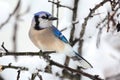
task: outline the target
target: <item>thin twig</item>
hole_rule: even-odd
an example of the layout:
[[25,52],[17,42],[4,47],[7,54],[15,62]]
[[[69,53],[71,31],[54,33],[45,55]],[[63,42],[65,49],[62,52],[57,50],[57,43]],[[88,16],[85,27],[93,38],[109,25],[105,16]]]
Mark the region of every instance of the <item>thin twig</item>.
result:
[[[54,17],[54,3],[52,3],[52,14]],[[55,0],[52,1],[54,2]]]
[[104,19],[99,22],[98,23],[96,27],[96,28],[100,28],[98,27],[107,20],[108,15],[106,16],[104,17],[106,18],[102,18]]
[[110,27],[109,23],[110,25],[110,18],[109,20],[110,16],[110,13],[108,11],[108,16],[107,27],[107,32],[109,32]]
[[34,73],[32,73],[31,78],[30,80],[35,80],[36,74]]
[[8,51],[4,46],[4,41],[1,46],[5,51],[7,54],[8,52]]
[[[61,1],[57,0],[57,4],[58,2],[57,7],[57,14],[56,15],[58,19],[59,17],[59,6],[60,2]],[[58,29],[59,20],[57,20],[56,26]]]
[[19,0],[17,4],[17,5],[13,11],[6,20],[7,21],[3,22],[0,26],[0,29],[5,25],[8,23],[11,18],[16,12],[20,4],[20,0]]
[[50,2],[59,6],[60,7],[69,8],[67,9],[73,10],[73,8],[63,5],[57,3],[59,2],[55,2],[48,0],[48,2]]
[[73,46],[79,41],[81,40],[77,38],[75,38],[71,44],[71,46]]
[[20,79],[20,76],[21,70],[16,71],[18,72],[17,79],[18,80]]
[[11,63],[8,65],[0,65],[3,67],[0,69],[4,70],[9,68],[13,69],[17,69],[21,70],[28,71],[28,68],[24,67],[16,66],[11,65]]
[[42,76],[38,73],[37,74],[38,78],[41,80],[43,80]]
[[39,73],[39,69],[38,72],[34,73],[32,73],[31,78],[30,80],[35,80],[36,76],[37,78],[37,75],[40,80],[43,80],[41,75]]
[[99,28],[99,31],[97,35],[96,47],[99,48],[100,43],[101,39],[102,29],[104,28]]
[[[83,41],[83,37],[85,33],[87,23],[89,19],[90,17],[91,19],[92,14],[99,8],[109,1],[111,0],[104,0],[98,4],[92,9],[90,9],[90,11],[88,15],[87,16],[86,18],[85,16],[84,22],[82,24],[82,28],[80,34],[79,49],[78,47],[79,52],[82,52],[82,48],[84,40]],[[81,41],[82,41],[82,42],[81,43]]]
[[[70,27],[66,27],[60,30],[62,32],[68,29],[68,28],[72,28],[71,25]],[[72,24],[78,24],[80,22],[78,21],[73,21]]]

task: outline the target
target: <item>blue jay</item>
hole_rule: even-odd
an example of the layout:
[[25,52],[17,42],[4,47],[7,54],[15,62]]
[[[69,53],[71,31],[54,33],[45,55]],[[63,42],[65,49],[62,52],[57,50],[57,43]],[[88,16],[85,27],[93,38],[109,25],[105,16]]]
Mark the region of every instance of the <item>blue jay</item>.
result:
[[73,49],[70,45],[68,41],[65,37],[56,27],[52,25],[52,21],[55,20],[57,20],[57,18],[52,16],[50,13],[43,11],[35,13],[32,21],[31,27],[29,32],[29,36],[31,40],[34,44],[37,47],[43,51],[56,51],[58,53],[64,53],[64,54],[74,60],[78,67],[79,66],[83,68],[92,68],[92,65],[86,60],[82,57],[76,52]]

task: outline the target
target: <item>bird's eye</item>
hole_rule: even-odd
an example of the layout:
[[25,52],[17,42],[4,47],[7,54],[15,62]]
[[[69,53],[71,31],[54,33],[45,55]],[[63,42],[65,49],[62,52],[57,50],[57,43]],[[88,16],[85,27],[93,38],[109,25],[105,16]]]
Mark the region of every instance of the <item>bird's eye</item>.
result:
[[45,19],[46,19],[46,16],[43,16],[40,18]]

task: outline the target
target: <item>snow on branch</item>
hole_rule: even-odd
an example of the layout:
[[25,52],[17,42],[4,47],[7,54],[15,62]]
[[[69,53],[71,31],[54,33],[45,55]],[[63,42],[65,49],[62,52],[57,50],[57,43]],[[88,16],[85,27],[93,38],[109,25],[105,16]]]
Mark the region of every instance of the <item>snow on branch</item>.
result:
[[96,10],[102,6],[107,2],[111,0],[104,0],[98,4],[92,9],[90,9],[90,13],[88,15],[84,20],[83,24],[82,25],[82,29],[80,35],[81,39],[82,38],[85,32],[85,29],[88,21],[91,16],[92,18],[92,15]]
[[[103,20],[102,20],[97,24],[96,28],[99,28],[98,36],[97,36],[96,46],[97,46],[97,48],[99,48],[99,44],[100,44],[100,38],[101,36],[100,35],[102,34],[102,29],[107,26],[107,32],[109,32],[110,29],[110,22],[112,22],[112,27],[117,26],[117,25],[119,22],[116,22],[116,21],[114,17],[115,17],[115,15],[117,15],[117,13],[119,11],[120,8],[118,7],[116,9],[114,9],[114,11],[112,11],[111,13],[110,12],[108,12],[108,15],[105,16],[103,19]],[[115,4],[114,6],[117,6],[117,4]],[[116,27],[117,30],[119,29]],[[118,16],[117,16],[118,17]],[[104,25],[103,25],[104,24]],[[101,25],[102,25],[102,26]],[[100,26],[101,26],[101,27]]]
[[[50,66],[53,65],[64,69],[69,71],[73,73],[78,73],[76,74],[82,75],[94,80],[104,80],[100,78],[99,77],[98,75],[92,75],[88,73],[84,72],[81,70],[72,69],[72,68],[65,66],[56,62],[45,57],[44,56],[47,56],[44,54],[49,54],[54,52],[56,51],[53,51],[49,52],[51,51],[41,52],[43,51],[37,52],[9,52],[4,46],[4,44],[1,45],[1,47],[7,52],[2,53],[1,51],[0,56],[1,57],[10,55],[8,56],[43,56],[43,59],[44,58],[48,60],[46,61],[48,61]],[[0,65],[0,71],[4,71],[2,70],[9,68],[15,69],[19,69],[18,70],[17,80],[19,80],[20,76],[20,72],[21,70],[28,71],[28,68],[19,66],[15,66],[11,65],[11,63],[7,65]],[[41,79],[42,79],[41,75],[40,75],[37,73],[36,73],[32,75],[31,80],[37,76]]]
[[13,66],[10,62],[8,65],[0,65],[0,71],[2,71],[9,68],[14,69],[26,71],[28,71],[28,68],[26,67],[17,66]]
[[41,75],[39,73],[39,69],[36,73],[32,73],[31,77],[32,78],[28,80],[35,80],[36,77],[40,78],[39,79],[39,80],[43,80]]
[[96,75],[92,75],[88,73],[84,72],[81,70],[76,70],[69,67],[65,66],[53,61],[53,60],[48,61],[50,62],[50,65],[54,65],[59,67],[70,71],[70,72],[77,73],[77,74],[85,76],[93,80],[104,80],[98,77],[100,76]]
[[84,18],[84,22],[82,24],[82,28],[80,34],[80,40],[82,41],[79,41],[79,49],[77,50],[81,51],[83,50],[81,50],[83,45],[84,40],[82,39],[85,33],[87,23],[90,18],[94,16],[92,14],[99,8],[109,1],[111,0],[104,0],[98,4],[96,4],[94,8],[90,9],[90,11],[88,15]]

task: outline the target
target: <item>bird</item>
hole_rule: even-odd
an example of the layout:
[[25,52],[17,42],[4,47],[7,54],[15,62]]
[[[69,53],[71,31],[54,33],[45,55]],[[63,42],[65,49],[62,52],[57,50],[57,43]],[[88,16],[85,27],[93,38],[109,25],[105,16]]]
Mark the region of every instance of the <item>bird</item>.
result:
[[66,38],[52,23],[54,20],[58,20],[58,18],[53,16],[48,12],[44,11],[40,11],[40,12],[35,13],[31,23],[31,26],[29,32],[29,37],[30,39],[37,48],[43,51],[56,51],[56,53],[59,53],[64,54],[74,61],[76,65],[84,69],[93,68],[93,66],[85,59],[81,56],[80,55],[80,54],[74,51],[72,47],[69,43],[69,42]]

